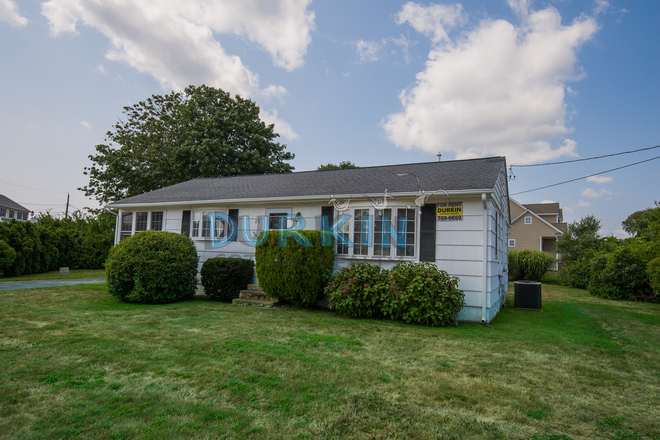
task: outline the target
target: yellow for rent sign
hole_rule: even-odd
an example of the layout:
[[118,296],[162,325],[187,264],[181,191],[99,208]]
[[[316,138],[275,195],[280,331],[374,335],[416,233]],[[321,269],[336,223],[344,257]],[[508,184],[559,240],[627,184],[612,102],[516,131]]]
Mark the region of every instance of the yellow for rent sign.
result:
[[463,207],[462,202],[445,202],[443,203],[437,203],[437,221],[463,221]]

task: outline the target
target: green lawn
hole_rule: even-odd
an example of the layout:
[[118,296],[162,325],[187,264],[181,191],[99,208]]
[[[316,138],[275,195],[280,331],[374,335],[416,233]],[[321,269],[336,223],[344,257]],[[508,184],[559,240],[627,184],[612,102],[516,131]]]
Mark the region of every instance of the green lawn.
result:
[[105,269],[70,269],[70,275],[66,276],[62,276],[59,274],[59,270],[46,272],[42,273],[25,275],[13,277],[0,277],[0,282],[11,281],[26,281],[43,280],[66,279],[92,278],[99,277],[105,277],[106,275]]
[[347,319],[322,310],[240,307],[197,299],[176,304],[153,306],[122,304],[109,297],[103,284],[0,292],[0,438],[43,439],[168,439],[172,438],[309,439],[471,439],[660,439],[660,305],[609,301],[591,297],[584,292],[554,285],[543,285],[544,312],[521,311],[510,308],[502,310],[489,328],[474,323],[439,329],[410,326],[387,321]]

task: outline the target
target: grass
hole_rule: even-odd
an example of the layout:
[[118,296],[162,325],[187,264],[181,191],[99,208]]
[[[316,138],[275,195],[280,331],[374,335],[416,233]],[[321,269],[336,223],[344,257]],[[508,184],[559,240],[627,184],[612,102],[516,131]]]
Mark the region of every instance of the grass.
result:
[[323,310],[243,308],[199,299],[159,306],[121,304],[108,295],[103,284],[0,292],[0,438],[45,439],[142,439],[179,438],[279,439],[465,439],[660,439],[660,305],[610,301],[592,297],[582,291],[554,285],[543,285],[543,313],[504,308],[488,328],[475,323],[438,329],[404,325],[388,321],[347,319]]
[[94,278],[97,277],[105,277],[106,275],[105,269],[70,269],[70,275],[66,276],[62,276],[59,274],[59,270],[46,272],[42,273],[25,275],[12,277],[0,277],[0,282],[11,281],[28,281],[43,280],[66,279]]

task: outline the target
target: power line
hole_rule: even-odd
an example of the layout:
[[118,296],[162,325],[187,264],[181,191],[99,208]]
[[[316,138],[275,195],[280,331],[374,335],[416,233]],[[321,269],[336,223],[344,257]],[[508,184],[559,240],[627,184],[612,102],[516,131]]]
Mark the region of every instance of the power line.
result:
[[67,192],[61,191],[56,191],[39,189],[26,186],[12,183],[3,181],[0,181],[0,183],[3,183],[20,187],[34,190],[46,192],[57,193],[65,193]]
[[651,161],[653,160],[660,159],[660,156],[658,156],[653,158],[615,168],[597,173],[593,173],[585,176],[569,180],[557,183],[536,188],[512,194],[510,195],[517,195],[534,191],[548,188],[580,180],[585,179],[591,176],[594,176],[626,168],[636,165]]
[[50,204],[43,204],[24,202],[18,202],[22,205],[26,205],[41,206],[66,206],[63,204],[56,204],[58,203]]
[[579,159],[569,160],[557,162],[552,162],[536,164],[528,164],[514,165],[510,165],[510,167],[528,167],[541,166],[562,164],[578,162],[616,156],[626,154],[628,154],[660,148],[660,144],[656,146],[650,147],[634,150],[627,151],[605,155],[593,157]]

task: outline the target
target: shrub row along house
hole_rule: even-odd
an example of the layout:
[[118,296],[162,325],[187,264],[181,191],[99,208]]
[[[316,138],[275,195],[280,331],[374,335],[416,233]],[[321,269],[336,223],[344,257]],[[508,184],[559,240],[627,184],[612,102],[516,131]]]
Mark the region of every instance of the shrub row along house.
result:
[[505,157],[490,158],[318,171],[196,179],[114,202],[108,207],[119,210],[115,242],[147,229],[172,231],[189,236],[195,243],[201,263],[209,258],[220,257],[254,258],[257,239],[263,230],[279,229],[292,234],[301,229],[331,231],[335,238],[335,270],[361,260],[387,268],[402,260],[434,262],[438,268],[460,278],[459,288],[465,292],[466,306],[459,315],[459,320],[490,322],[504,303],[507,288],[508,230],[511,222]]

